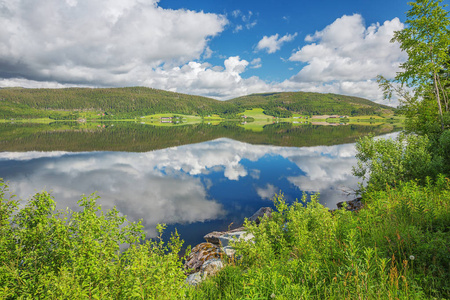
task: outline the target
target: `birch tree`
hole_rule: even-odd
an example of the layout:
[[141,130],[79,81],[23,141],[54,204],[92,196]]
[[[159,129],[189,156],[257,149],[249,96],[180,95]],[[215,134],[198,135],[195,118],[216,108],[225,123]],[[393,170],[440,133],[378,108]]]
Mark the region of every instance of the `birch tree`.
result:
[[[411,9],[407,12],[407,19],[405,28],[395,33],[391,42],[399,42],[401,49],[408,54],[408,59],[400,66],[402,71],[397,73],[394,81],[410,88],[414,89],[417,95],[424,97],[430,94],[435,98],[437,104],[441,130],[444,130],[444,125],[443,110],[448,111],[449,107],[445,84],[441,82],[439,74],[444,70],[448,68],[449,58],[450,34],[450,25],[449,12],[445,9],[446,5],[442,5],[442,0],[417,0],[414,2],[410,2]],[[386,88],[386,82],[384,82],[385,86],[381,88]]]

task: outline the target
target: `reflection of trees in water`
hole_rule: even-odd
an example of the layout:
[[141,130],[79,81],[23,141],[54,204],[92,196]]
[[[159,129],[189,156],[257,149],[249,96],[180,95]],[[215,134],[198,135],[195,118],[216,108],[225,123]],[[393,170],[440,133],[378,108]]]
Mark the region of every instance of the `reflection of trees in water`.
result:
[[339,126],[324,126],[312,125],[294,126],[290,123],[281,123],[265,126],[261,132],[246,130],[235,123],[224,123],[214,126],[204,124],[173,127],[157,127],[126,122],[120,123],[108,124],[86,128],[76,123],[55,123],[47,125],[39,124],[0,124],[0,151],[50,151],[54,150],[69,151],[92,151],[96,150],[111,151],[122,151],[141,152],[213,140],[219,138],[228,138],[252,144],[265,144],[283,146],[306,146],[333,145],[353,142],[359,137],[371,134],[379,135],[396,130],[392,125],[364,126],[355,125]]

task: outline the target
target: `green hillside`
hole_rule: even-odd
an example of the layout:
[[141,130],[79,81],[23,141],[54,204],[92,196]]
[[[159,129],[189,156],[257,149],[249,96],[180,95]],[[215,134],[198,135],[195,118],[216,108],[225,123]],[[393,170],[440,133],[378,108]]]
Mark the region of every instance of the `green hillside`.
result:
[[116,115],[122,118],[161,113],[208,114],[213,112],[228,113],[227,109],[231,104],[208,98],[141,87],[130,87],[126,88],[97,88],[93,89],[87,88],[47,89],[26,89],[22,88],[6,89],[0,89],[0,117],[10,117],[46,116],[50,115],[57,116],[63,115],[71,120],[74,116],[69,113],[84,111],[97,111],[106,112],[110,115]]
[[[272,115],[281,114],[286,111],[312,115],[337,114],[351,116],[365,115],[386,114],[392,113],[393,108],[388,106],[378,104],[369,100],[357,97],[348,96],[333,94],[326,94],[306,92],[284,92],[280,93],[276,93],[254,94],[233,99],[229,101],[240,107],[244,108],[263,107],[268,112],[272,112]],[[286,117],[289,115],[281,115],[280,116]]]
[[234,117],[239,113],[243,113],[246,109],[257,108],[263,108],[266,115],[281,117],[291,117],[292,113],[313,114],[372,115],[376,114],[392,113],[392,108],[379,105],[366,99],[332,94],[294,92],[250,95],[226,101],[220,101],[209,98],[166,91],[142,87],[129,87],[125,88],[94,88],[39,89],[7,88],[0,89],[0,119],[48,117],[55,119],[73,119],[84,118],[91,119],[100,114],[102,118],[111,119],[124,119],[160,113],[170,113],[205,116],[215,114],[227,118]]

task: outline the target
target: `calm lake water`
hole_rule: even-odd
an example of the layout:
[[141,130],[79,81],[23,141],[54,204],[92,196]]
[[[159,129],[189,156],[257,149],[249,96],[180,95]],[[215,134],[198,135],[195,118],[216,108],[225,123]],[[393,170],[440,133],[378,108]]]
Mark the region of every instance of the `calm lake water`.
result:
[[[350,128],[334,129],[311,128],[305,131],[299,131],[291,127],[277,127],[257,133],[234,127],[216,128],[209,132],[209,127],[178,129],[144,128],[133,127],[121,132],[116,124],[114,131],[73,128],[52,130],[33,127],[16,128],[16,136],[12,135],[10,128],[3,127],[0,151],[0,177],[9,182],[10,188],[19,198],[28,199],[37,192],[44,190],[50,191],[60,208],[68,207],[75,210],[82,194],[88,195],[95,192],[101,197],[98,201],[104,208],[116,207],[132,221],[141,219],[150,238],[156,235],[155,227],[159,222],[168,224],[168,232],[176,228],[187,244],[195,244],[203,241],[202,236],[214,230],[224,230],[241,225],[244,218],[250,216],[262,206],[273,206],[271,200],[275,194],[282,191],[289,202],[301,198],[303,193],[320,193],[320,202],[330,208],[335,208],[337,202],[352,199],[342,192],[357,188],[358,179],[352,176],[351,170],[356,161],[354,144],[346,139],[350,134],[353,141],[359,136],[367,134],[367,129]],[[286,139],[291,140],[294,145],[308,141],[321,144],[317,135],[335,135],[336,145],[290,146]],[[128,142],[130,151],[109,151],[124,146]],[[206,141],[189,139],[189,136],[206,136]],[[386,129],[375,128],[371,130],[379,134],[390,131]],[[173,143],[185,144],[185,139],[195,141],[191,144],[174,146]],[[92,151],[82,145],[90,140]],[[330,138],[321,137],[327,144]],[[239,141],[239,137],[250,142]]]

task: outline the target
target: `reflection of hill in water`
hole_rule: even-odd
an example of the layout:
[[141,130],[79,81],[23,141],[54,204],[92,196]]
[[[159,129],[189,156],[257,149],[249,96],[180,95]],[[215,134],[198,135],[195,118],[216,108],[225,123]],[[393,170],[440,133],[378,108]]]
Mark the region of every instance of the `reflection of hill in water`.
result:
[[353,142],[359,137],[372,133],[376,135],[392,132],[396,130],[392,125],[364,126],[355,125],[341,126],[317,126],[313,125],[293,126],[289,123],[284,123],[265,126],[262,132],[254,132],[243,128],[233,123],[224,123],[214,126],[204,124],[188,126],[170,127],[158,127],[148,126],[132,123],[123,122],[98,126],[81,125],[74,123],[54,123],[49,125],[35,124],[0,124],[0,151],[119,151],[142,152],[182,145],[202,142],[224,137],[252,144],[266,144],[280,146],[306,146],[333,145]]

